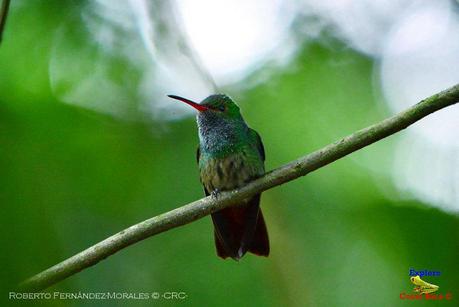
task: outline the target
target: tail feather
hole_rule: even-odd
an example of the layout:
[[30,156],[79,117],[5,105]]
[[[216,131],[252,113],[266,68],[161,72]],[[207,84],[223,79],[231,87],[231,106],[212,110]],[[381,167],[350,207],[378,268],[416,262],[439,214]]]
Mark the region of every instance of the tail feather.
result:
[[259,256],[268,256],[270,251],[269,240],[266,226],[261,210],[260,211],[258,215],[257,224],[254,236],[252,240],[252,242],[249,248],[249,252],[250,252]]
[[216,230],[214,230],[214,237],[216,249],[217,255],[222,258],[225,259],[230,256],[226,251],[225,247],[222,245],[221,241],[218,237]]
[[248,251],[257,255],[268,256],[269,252],[269,241],[265,223],[259,205],[260,196],[258,195],[250,200],[247,205],[227,208],[213,214],[212,217],[215,229],[215,240],[217,255],[224,259],[228,257],[238,260]]

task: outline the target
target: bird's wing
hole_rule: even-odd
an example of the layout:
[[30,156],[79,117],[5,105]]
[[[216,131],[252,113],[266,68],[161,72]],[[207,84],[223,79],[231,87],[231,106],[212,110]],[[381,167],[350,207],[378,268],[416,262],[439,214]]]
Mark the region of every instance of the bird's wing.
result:
[[250,130],[255,139],[257,148],[260,155],[263,161],[265,161],[265,152],[261,137],[260,136],[256,131],[250,128]]
[[[196,153],[196,160],[198,165],[199,165],[200,155],[200,146],[198,145]],[[205,187],[203,183],[203,188],[206,196],[209,196],[210,194]],[[202,181],[201,182],[202,184]]]

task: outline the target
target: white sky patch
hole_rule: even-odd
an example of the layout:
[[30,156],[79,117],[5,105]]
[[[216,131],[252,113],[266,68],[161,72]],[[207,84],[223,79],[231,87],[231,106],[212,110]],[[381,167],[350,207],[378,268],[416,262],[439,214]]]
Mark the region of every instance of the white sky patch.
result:
[[[437,92],[456,84],[459,80],[459,16],[451,9],[449,1],[437,1],[433,2],[424,2],[411,10],[395,25],[385,44],[385,48],[380,66],[382,88],[391,109],[396,113]],[[459,107],[453,106],[430,115],[410,128],[398,145],[393,174],[394,180],[400,188],[429,203],[450,211],[459,211]]]
[[192,45],[200,56],[204,64],[220,85],[238,81],[246,76],[254,65],[261,63],[278,48],[289,48],[289,46],[282,46],[289,32],[289,27],[295,12],[292,6],[288,5],[289,1],[274,0],[270,1],[258,0],[247,1],[241,0],[180,0],[178,2],[181,15]]
[[324,21],[324,26],[331,27],[333,34],[348,43],[352,48],[371,56],[379,56],[384,43],[385,38],[392,25],[405,10],[409,9],[410,5],[417,0],[324,0],[319,1],[315,0],[298,0],[302,5],[300,9],[301,14],[317,16]]

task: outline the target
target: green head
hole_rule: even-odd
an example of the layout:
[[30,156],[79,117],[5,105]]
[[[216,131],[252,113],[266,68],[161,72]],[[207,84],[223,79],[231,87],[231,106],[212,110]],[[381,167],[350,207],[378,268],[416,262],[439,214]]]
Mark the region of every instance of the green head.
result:
[[209,96],[200,103],[194,102],[185,98],[173,95],[167,95],[171,98],[187,103],[198,111],[197,120],[199,131],[200,143],[205,150],[214,151],[220,151],[244,141],[247,136],[248,128],[241,115],[239,107],[228,95],[218,94]]
[[168,95],[168,97],[187,103],[198,111],[199,111],[198,116],[202,115],[202,116],[206,117],[207,116],[212,117],[216,116],[222,119],[242,119],[239,108],[235,102],[231,98],[226,95],[222,94],[217,94],[209,96],[200,103],[197,103],[185,98],[173,95]]

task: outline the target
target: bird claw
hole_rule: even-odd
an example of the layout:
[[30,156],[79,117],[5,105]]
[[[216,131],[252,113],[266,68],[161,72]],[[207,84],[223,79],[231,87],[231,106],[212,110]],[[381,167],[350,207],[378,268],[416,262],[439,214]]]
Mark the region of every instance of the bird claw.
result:
[[212,198],[218,199],[216,198],[218,198],[220,194],[220,190],[218,189],[214,189],[211,193]]

